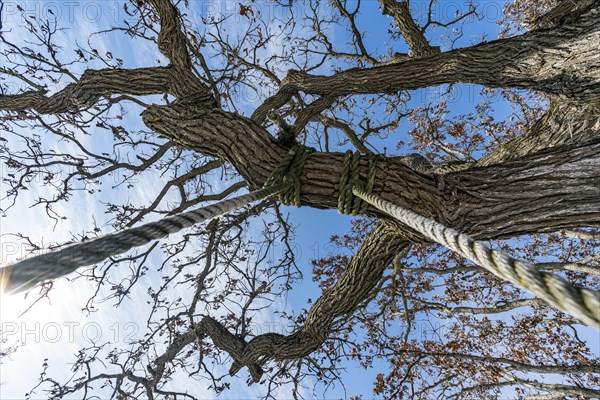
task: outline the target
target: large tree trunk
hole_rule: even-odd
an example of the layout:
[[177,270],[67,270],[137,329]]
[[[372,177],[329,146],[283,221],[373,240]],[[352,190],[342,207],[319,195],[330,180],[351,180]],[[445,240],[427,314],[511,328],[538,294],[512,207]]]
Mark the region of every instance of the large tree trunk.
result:
[[[524,35],[452,51],[435,56],[367,69],[353,69],[330,76],[314,76],[292,71],[282,83],[281,91],[259,107],[251,119],[221,110],[207,88],[190,73],[184,44],[177,28],[176,12],[170,2],[156,1],[163,25],[159,47],[171,61],[171,67],[134,70],[104,70],[87,72],[78,82],[49,98],[37,91],[14,96],[0,96],[0,107],[12,110],[35,109],[43,113],[57,113],[92,104],[100,97],[122,92],[140,95],[163,91],[175,94],[178,99],[170,105],[149,107],[143,114],[144,123],[157,132],[188,149],[221,157],[230,162],[254,188],[261,187],[288,150],[272,138],[260,124],[262,115],[298,91],[333,97],[341,95],[406,90],[453,82],[471,82],[493,87],[514,87],[540,90],[553,94],[554,103],[568,97],[572,107],[558,107],[559,112],[549,112],[524,140],[479,163],[478,167],[441,176],[426,176],[411,170],[397,157],[381,157],[377,163],[377,177],[374,191],[386,199],[479,238],[507,237],[579,226],[600,226],[600,164],[598,138],[580,147],[555,148],[544,154],[508,161],[507,153],[517,148],[532,151],[541,149],[535,139],[540,132],[545,138],[538,143],[556,146],[597,137],[600,97],[600,65],[597,55],[597,45],[600,41],[600,1],[587,2],[578,15],[555,28],[534,31]],[[319,208],[336,208],[343,155],[339,153],[315,153],[308,159],[301,177],[303,205]],[[586,101],[585,116],[572,110]],[[368,160],[364,158],[361,163],[364,176]],[[140,77],[145,74],[153,79],[146,83]]]
[[[380,157],[377,162],[376,182],[373,191],[388,200],[479,238],[498,238],[530,233],[557,231],[557,229],[582,226],[600,226],[600,140],[595,138],[583,144],[552,148],[540,153],[495,165],[473,168],[440,176],[429,176],[415,172],[406,166],[400,157]],[[222,157],[232,163],[253,187],[261,187],[285,154],[286,149],[274,141],[267,131],[250,119],[218,109],[205,107],[197,102],[187,102],[166,106],[153,106],[143,113],[145,124],[165,136],[187,148]],[[324,209],[337,207],[339,183],[344,154],[319,152],[308,157],[301,179],[303,205]],[[368,160],[366,156],[361,160],[362,180],[366,179]]]
[[[600,226],[600,145],[597,138],[600,91],[600,68],[597,56],[597,45],[600,41],[600,2],[596,1],[583,15],[558,27],[441,54],[433,57],[367,69],[353,69],[330,76],[314,76],[292,71],[282,84],[280,92],[264,103],[250,119],[215,108],[214,103],[190,96],[168,106],[153,106],[143,113],[144,122],[152,129],[187,148],[224,158],[234,165],[252,187],[261,187],[285,154],[286,148],[275,141],[259,123],[266,111],[281,104],[295,91],[331,96],[416,89],[445,83],[468,82],[494,87],[514,87],[538,90],[553,94],[555,103],[569,97],[569,106],[555,106],[516,147],[515,156],[507,157],[509,146],[470,169],[440,176],[427,176],[411,170],[397,157],[381,157],[377,163],[377,177],[374,191],[386,199],[479,238],[509,237],[522,234],[554,231],[561,228],[582,226]],[[310,155],[301,177],[303,205],[319,208],[336,208],[343,153],[321,153]],[[549,146],[558,146],[541,154],[511,159]],[[585,115],[573,109],[586,101]],[[361,160],[363,179],[367,169],[367,157]],[[581,146],[559,147],[566,144],[586,142]]]
[[[89,71],[78,82],[49,98],[36,91],[15,96],[0,96],[0,107],[13,110],[35,109],[43,113],[62,112],[93,103],[100,97],[118,93],[145,94],[163,91],[175,94],[178,99],[170,105],[149,107],[142,115],[145,123],[161,135],[191,150],[224,158],[240,172],[253,188],[261,187],[288,150],[272,138],[260,124],[262,115],[290,97],[295,90],[332,97],[341,95],[405,90],[452,82],[471,82],[493,87],[514,87],[540,90],[552,94],[556,103],[567,97],[572,107],[560,107],[537,124],[529,135],[511,150],[509,146],[473,168],[440,176],[427,176],[411,170],[397,157],[381,157],[377,163],[377,176],[374,192],[393,202],[479,238],[507,237],[579,226],[600,226],[600,156],[597,136],[600,92],[600,67],[597,55],[597,45],[600,41],[600,1],[595,1],[586,12],[556,28],[531,32],[524,35],[445,53],[432,57],[366,69],[353,69],[330,76],[312,76],[292,71],[283,82],[280,92],[259,107],[251,119],[221,110],[206,87],[189,72],[174,10],[170,3],[159,1],[158,6],[170,35],[161,34],[159,47],[172,61],[171,67],[127,71],[115,70]],[[303,205],[319,208],[336,208],[343,155],[339,153],[315,153],[308,159],[301,177]],[[537,143],[556,146],[593,139],[585,145],[551,149],[543,154],[507,161],[506,153],[518,148],[533,151],[541,149],[535,142],[539,132],[546,138]],[[571,111],[586,101],[586,115]],[[148,84],[139,79],[143,73],[153,78]],[[361,162],[364,180],[367,162],[365,157]]]

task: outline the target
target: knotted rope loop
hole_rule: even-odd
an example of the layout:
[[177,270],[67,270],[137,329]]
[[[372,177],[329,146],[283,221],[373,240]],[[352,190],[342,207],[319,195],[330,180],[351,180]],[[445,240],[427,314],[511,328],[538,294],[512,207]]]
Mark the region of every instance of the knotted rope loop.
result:
[[369,204],[364,202],[361,198],[353,194],[353,188],[355,187],[370,193],[374,186],[376,167],[376,157],[372,154],[369,155],[369,165],[367,175],[367,182],[364,186],[360,179],[360,153],[349,151],[345,153],[340,179],[340,183],[338,201],[338,211],[342,214],[357,215],[365,213]]
[[279,199],[282,204],[289,205],[301,206],[300,195],[301,191],[300,182],[300,177],[307,159],[315,150],[305,146],[297,145],[292,147],[280,163],[273,171],[265,183],[265,187],[269,187],[277,182],[282,182],[287,181],[291,182],[288,188],[279,192]]

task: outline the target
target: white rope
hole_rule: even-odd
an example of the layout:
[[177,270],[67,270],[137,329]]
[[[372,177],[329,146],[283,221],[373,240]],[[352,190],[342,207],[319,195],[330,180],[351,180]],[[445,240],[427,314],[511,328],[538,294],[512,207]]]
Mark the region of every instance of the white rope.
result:
[[142,246],[154,240],[164,238],[171,234],[230,212],[253,202],[267,197],[291,186],[293,181],[288,178],[276,184],[232,199],[221,201],[199,209],[179,214],[140,226],[104,236],[89,241],[68,246],[56,251],[29,258],[0,268],[0,285],[8,292],[17,292],[29,289],[45,281],[49,281],[68,274],[80,267],[94,264],[102,261],[109,257],[123,253],[135,247]]
[[475,240],[467,235],[445,226],[432,219],[427,218],[375,196],[355,187],[353,193],[380,210],[389,214],[408,226],[416,230],[430,239],[447,247],[484,268],[499,277],[510,282],[544,300],[549,304],[573,316],[582,322],[600,330],[600,292],[593,290],[576,287],[560,276],[540,271],[533,265],[513,258],[505,252],[491,249],[483,243]]

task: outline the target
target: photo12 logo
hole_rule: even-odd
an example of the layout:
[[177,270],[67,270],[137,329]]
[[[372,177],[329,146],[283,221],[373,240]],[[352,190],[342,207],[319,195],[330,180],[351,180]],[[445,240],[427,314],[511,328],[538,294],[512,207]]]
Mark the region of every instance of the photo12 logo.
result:
[[63,1],[59,2],[51,1],[4,1],[2,16],[3,24],[9,20],[18,21],[20,17],[22,23],[27,18],[32,19],[74,22],[76,19],[81,18],[86,21],[93,22],[99,21],[106,12],[106,8],[101,6],[100,2],[70,1]]
[[77,343],[84,342],[92,344],[96,344],[100,342],[124,343],[128,343],[134,340],[139,330],[138,324],[131,322],[122,323],[116,322],[109,326],[103,326],[96,322],[89,322],[85,323],[77,322],[47,322],[43,323],[37,322],[2,322],[0,325],[0,342],[41,343],[56,343],[60,342]]

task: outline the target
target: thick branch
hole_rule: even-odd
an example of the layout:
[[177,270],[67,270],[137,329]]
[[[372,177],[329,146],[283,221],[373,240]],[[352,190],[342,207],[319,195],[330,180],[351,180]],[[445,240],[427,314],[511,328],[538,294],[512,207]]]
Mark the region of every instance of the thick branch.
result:
[[383,7],[382,13],[393,18],[395,23],[411,50],[413,56],[418,58],[429,57],[436,55],[440,53],[440,48],[431,46],[425,37],[422,31],[412,17],[409,8],[407,1],[385,0],[380,0],[380,3]]
[[575,104],[553,100],[549,109],[532,127],[527,133],[505,144],[489,155],[473,163],[478,166],[485,166],[519,158],[528,154],[532,154],[547,148],[558,147],[569,144],[582,143],[592,138],[600,130],[600,113],[598,109],[580,104]]
[[309,104],[303,109],[297,112],[297,117],[295,122],[293,126],[294,135],[298,135],[305,126],[314,118],[322,113],[325,109],[329,108],[332,104],[334,99],[330,97],[322,97]]
[[107,98],[112,95],[119,94],[137,95],[138,96],[167,93],[177,96],[190,95],[190,86],[177,71],[169,67],[157,67],[153,68],[86,70],[78,81],[70,84],[60,91],[48,97],[41,91],[28,92],[15,95],[0,95],[0,110],[23,111],[32,109],[43,114],[51,114],[69,112],[91,107],[102,97]]
[[363,154],[372,154],[373,152],[369,150],[356,134],[352,128],[347,124],[340,121],[334,118],[323,115],[319,115],[314,118],[326,126],[341,130],[348,138],[354,147]]
[[[600,41],[600,5],[596,5],[591,11],[569,24],[555,29],[530,32],[520,36],[490,42],[467,48],[454,50],[426,59],[418,59],[366,69],[358,68],[341,72],[331,76],[310,75],[299,71],[290,71],[282,82],[281,91],[286,93],[297,91],[318,95],[342,96],[355,94],[392,93],[403,90],[414,90],[431,86],[452,83],[474,83],[489,87],[516,88],[536,90],[600,106],[600,68],[597,56],[597,45]],[[281,95],[276,94],[273,99],[268,99],[264,105],[276,104]]]
[[526,133],[500,146],[490,154],[472,163],[448,164],[439,166],[433,169],[432,173],[441,174],[463,170],[477,166],[487,166],[515,159],[549,148],[586,142],[594,138],[600,128],[600,110],[592,106],[570,102],[563,102],[557,99],[553,99],[548,110]]
[[557,6],[536,20],[534,23],[535,29],[547,29],[555,27],[563,23],[566,18],[578,18],[578,16],[586,11],[594,4],[595,0],[561,0]]
[[540,306],[545,304],[541,299],[535,298],[523,299],[507,302],[491,307],[465,307],[461,306],[453,307],[446,306],[445,304],[431,302],[419,301],[419,306],[415,308],[415,311],[436,310],[449,314],[455,315],[456,314],[497,314],[512,310],[521,307],[525,307]]
[[463,221],[464,230],[487,231],[494,237],[492,226],[499,231],[511,232],[513,236],[535,233],[530,229],[536,224],[539,228],[534,232],[550,232],[560,230],[559,226],[563,224],[586,226],[597,226],[600,222],[600,205],[597,201],[600,197],[600,174],[600,139],[596,133],[593,140],[587,143],[546,150],[523,158],[488,167],[474,168],[464,171],[446,175],[441,179],[458,193],[468,193],[457,209],[457,214],[448,218]]
[[531,389],[538,390],[547,391],[551,393],[556,393],[565,396],[579,396],[591,399],[600,397],[600,390],[587,388],[586,387],[558,384],[538,382],[531,380],[514,377],[511,377],[515,382]]
[[600,364],[596,364],[586,365],[582,364],[574,365],[539,365],[529,364],[503,357],[480,356],[476,355],[460,353],[449,353],[437,352],[433,353],[423,352],[419,352],[419,354],[434,357],[447,357],[469,362],[499,363],[508,365],[510,370],[515,370],[523,372],[545,374],[567,374],[590,373],[600,373]]
[[304,326],[287,336],[275,333],[263,334],[255,337],[247,343],[241,338],[232,334],[217,321],[209,317],[204,317],[195,330],[184,334],[171,345],[165,354],[157,359],[156,364],[164,370],[164,359],[173,359],[178,352],[197,337],[209,336],[216,347],[228,352],[235,361],[230,370],[230,374],[236,374],[243,366],[249,366],[253,381],[258,381],[263,373],[259,365],[271,360],[287,360],[305,357],[320,348],[329,336],[334,320],[350,315],[362,301],[366,299],[382,277],[384,272],[399,252],[404,254],[408,251],[410,244],[394,227],[382,224],[370,233],[352,259],[345,273],[334,286],[324,292],[310,310]]
[[150,2],[156,10],[160,18],[160,32],[158,38],[158,45],[160,52],[171,61],[172,65],[176,66],[180,68],[189,70],[191,67],[191,62],[187,50],[185,37],[180,27],[179,14],[176,8],[170,0],[150,0]]
[[309,312],[304,326],[289,336],[273,334],[261,335],[254,338],[245,346],[243,356],[238,362],[244,365],[255,363],[265,357],[281,360],[298,358],[306,356],[319,348],[329,335],[332,324],[336,318],[348,315],[367,297],[373,288],[381,279],[386,268],[390,265],[397,254],[407,252],[410,245],[398,232],[395,228],[382,224],[369,234],[353,258],[347,270],[336,285],[325,291],[321,297],[317,300]]

